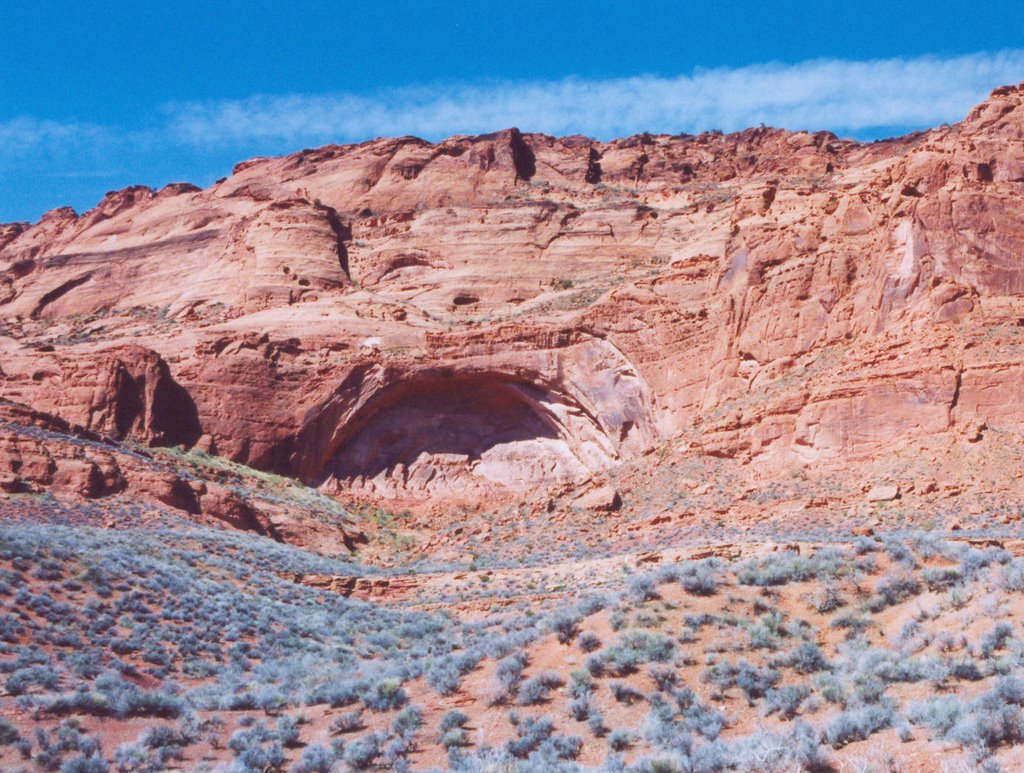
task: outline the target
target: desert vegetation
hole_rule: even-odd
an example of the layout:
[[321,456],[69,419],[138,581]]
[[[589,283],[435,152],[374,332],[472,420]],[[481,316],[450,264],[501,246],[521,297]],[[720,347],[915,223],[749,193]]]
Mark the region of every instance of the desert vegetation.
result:
[[[1024,562],[994,540],[949,540],[924,531],[773,550],[735,561],[719,558],[665,563],[584,582],[556,602],[489,606],[486,614],[460,612],[428,597],[383,605],[295,583],[295,575],[351,573],[355,566],[247,534],[192,527],[110,530],[78,526],[7,524],[0,533],[0,661],[3,689],[0,747],[5,770],[154,771],[168,768],[247,771],[430,770],[533,770],[684,771],[880,769],[907,750],[986,770],[1009,769],[1024,735],[1024,654],[1018,598],[1024,590]],[[483,587],[478,598],[498,602],[503,590]]]

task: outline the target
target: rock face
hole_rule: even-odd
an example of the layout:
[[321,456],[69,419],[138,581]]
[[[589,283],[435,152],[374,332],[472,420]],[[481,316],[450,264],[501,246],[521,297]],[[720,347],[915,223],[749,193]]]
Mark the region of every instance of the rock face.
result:
[[[656,448],[743,461],[762,478],[843,468],[923,441],[957,444],[1024,433],[1024,90],[1004,86],[955,125],[872,144],[765,128],[690,136],[641,135],[608,143],[509,131],[433,144],[409,137],[309,150],[283,158],[251,160],[206,191],[183,185],[113,192],[89,213],[55,210],[35,224],[0,225],[0,395],[110,437],[149,444],[192,446],[342,494],[406,504],[543,500],[550,490],[586,483],[599,489],[620,465]],[[67,472],[84,491],[118,485],[100,467]]]
[[[364,535],[341,517],[326,518],[316,509],[317,502],[304,503],[301,496],[287,496],[292,492],[269,489],[229,469],[203,467],[200,456],[194,460],[158,458],[141,448],[130,449],[85,428],[19,404],[0,399],[0,491],[12,494],[48,492],[63,497],[97,500],[123,494],[128,501],[150,501],[204,522],[252,531],[327,554],[345,553],[362,540]],[[0,506],[0,519],[8,512]]]

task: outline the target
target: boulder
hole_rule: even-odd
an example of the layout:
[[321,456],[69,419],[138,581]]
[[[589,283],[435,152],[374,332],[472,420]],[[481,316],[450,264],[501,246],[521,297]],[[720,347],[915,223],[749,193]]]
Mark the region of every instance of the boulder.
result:
[[871,487],[865,495],[866,500],[870,502],[880,502],[891,501],[899,498],[900,494],[900,489],[898,485],[894,484],[878,484]]
[[613,512],[621,508],[622,502],[619,492],[611,484],[606,484],[597,487],[572,500],[572,506],[580,509],[601,512]]

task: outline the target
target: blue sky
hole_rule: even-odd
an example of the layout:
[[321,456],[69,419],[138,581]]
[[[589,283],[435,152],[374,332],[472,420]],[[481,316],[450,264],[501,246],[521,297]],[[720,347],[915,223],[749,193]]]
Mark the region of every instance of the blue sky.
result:
[[433,140],[453,133],[485,132],[515,125],[526,131],[587,134],[605,139],[645,130],[664,132],[737,129],[762,122],[794,129],[825,129],[869,139],[958,119],[994,86],[1024,80],[1024,2],[826,2],[705,0],[701,2],[447,2],[264,2],[260,0],[91,2],[0,0],[0,221],[35,220],[47,209],[68,204],[83,212],[107,191],[136,183],[158,186],[181,179],[207,185],[245,158],[394,134],[416,134]]

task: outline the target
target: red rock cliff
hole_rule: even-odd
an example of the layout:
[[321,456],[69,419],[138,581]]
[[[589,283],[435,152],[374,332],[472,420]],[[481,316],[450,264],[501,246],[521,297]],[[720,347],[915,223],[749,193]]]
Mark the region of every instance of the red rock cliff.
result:
[[232,176],[204,191],[184,185],[113,192],[89,213],[55,210],[33,225],[0,226],[0,395],[112,437],[207,448],[235,460],[300,477],[325,489],[414,502],[540,496],[548,488],[592,481],[657,446],[746,461],[763,477],[851,464],[923,441],[955,443],[984,429],[1018,438],[1024,424],[1024,90],[1004,86],[957,125],[872,144],[765,128],[690,136],[641,135],[608,143],[507,131],[432,144],[407,136],[240,163]]

